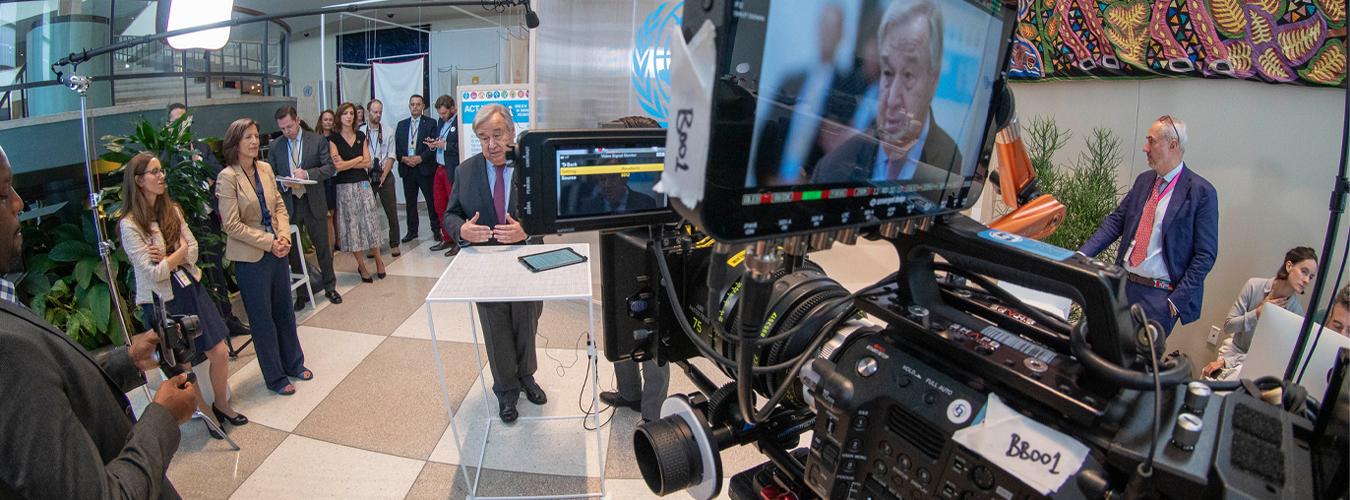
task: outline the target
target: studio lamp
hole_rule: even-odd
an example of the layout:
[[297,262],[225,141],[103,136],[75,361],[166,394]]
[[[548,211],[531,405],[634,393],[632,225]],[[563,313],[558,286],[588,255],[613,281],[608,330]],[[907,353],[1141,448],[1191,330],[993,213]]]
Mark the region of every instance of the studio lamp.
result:
[[[172,31],[217,23],[230,20],[233,9],[234,0],[171,0],[166,2],[161,2],[161,18],[167,21],[161,25],[163,31]],[[217,50],[223,47],[230,37],[230,27],[222,27],[175,36],[167,38],[167,43],[173,48],[181,50],[197,48],[212,50]],[[163,10],[166,3],[168,5],[166,16]]]

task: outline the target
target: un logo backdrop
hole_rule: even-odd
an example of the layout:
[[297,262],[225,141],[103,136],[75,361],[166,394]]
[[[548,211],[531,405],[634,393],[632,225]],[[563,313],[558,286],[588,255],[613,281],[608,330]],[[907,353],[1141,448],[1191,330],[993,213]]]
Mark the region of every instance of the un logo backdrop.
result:
[[663,124],[667,121],[667,108],[669,101],[669,88],[671,83],[670,68],[670,49],[672,41],[665,31],[672,25],[679,26],[682,22],[681,15],[684,1],[676,3],[662,2],[649,14],[635,31],[631,73],[631,80],[641,107],[650,116]]

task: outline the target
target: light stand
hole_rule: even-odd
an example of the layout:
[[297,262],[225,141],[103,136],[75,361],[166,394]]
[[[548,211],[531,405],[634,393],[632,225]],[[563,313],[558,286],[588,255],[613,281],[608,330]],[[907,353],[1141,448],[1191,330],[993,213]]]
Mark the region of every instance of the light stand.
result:
[[[123,330],[123,339],[125,347],[130,348],[131,342],[116,276],[111,260],[114,245],[105,236],[102,219],[99,209],[102,196],[95,183],[93,158],[94,146],[87,109],[87,91],[93,79],[75,74],[72,66],[72,74],[65,78],[58,73],[58,78],[71,90],[78,94],[80,102],[80,114],[82,137],[82,146],[84,150],[86,180],[89,193],[89,201],[98,252],[108,279],[109,293],[118,323]],[[223,437],[236,452],[242,448],[225,433],[218,423],[208,416],[197,405],[194,409],[194,416],[201,418],[212,431]],[[141,389],[148,401],[153,401],[147,384],[142,383]],[[188,371],[191,371],[190,361],[185,361]]]

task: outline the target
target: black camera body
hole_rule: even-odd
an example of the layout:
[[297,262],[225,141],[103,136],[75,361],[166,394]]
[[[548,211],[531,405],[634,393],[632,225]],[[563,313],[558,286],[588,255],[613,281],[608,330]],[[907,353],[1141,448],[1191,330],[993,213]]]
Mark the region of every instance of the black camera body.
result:
[[202,333],[199,317],[195,315],[170,315],[164,302],[155,295],[154,318],[146,318],[160,339],[157,349],[160,367],[167,377],[171,378],[186,372],[190,381],[195,381],[195,375],[190,366],[197,353],[194,342]]

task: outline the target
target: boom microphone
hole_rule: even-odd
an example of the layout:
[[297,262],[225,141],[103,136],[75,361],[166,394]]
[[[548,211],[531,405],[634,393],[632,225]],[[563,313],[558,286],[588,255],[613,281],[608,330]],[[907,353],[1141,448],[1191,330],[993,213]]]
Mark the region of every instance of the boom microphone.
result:
[[529,0],[525,0],[524,4],[525,12],[526,26],[530,29],[534,29],[538,27],[540,23],[539,19],[535,11],[531,8]]

